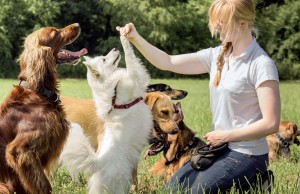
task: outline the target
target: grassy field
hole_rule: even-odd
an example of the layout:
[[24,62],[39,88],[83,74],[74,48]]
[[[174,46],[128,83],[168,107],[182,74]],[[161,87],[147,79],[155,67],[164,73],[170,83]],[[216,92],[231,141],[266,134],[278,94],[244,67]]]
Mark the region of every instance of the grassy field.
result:
[[[190,128],[197,132],[197,136],[201,137],[205,132],[209,131],[211,122],[211,117],[209,105],[209,101],[208,80],[152,80],[152,83],[164,83],[168,84],[174,88],[183,89],[189,92],[188,96],[181,101],[186,123]],[[270,165],[269,169],[272,169],[275,175],[275,183],[272,192],[274,194],[300,194],[300,167],[299,163],[300,155],[300,148],[293,145],[291,147],[292,153],[292,157],[289,161],[283,159]],[[280,85],[282,109],[282,120],[288,120],[293,121],[300,125],[300,102],[299,98],[300,90],[300,82],[281,82]],[[61,167],[53,176],[53,193],[58,194],[78,194],[87,193],[87,180],[84,175],[80,177],[78,181],[72,181],[68,173]],[[138,174],[139,186],[139,193],[165,193],[163,190],[164,186],[163,181],[149,175],[149,170],[160,156],[150,157],[146,160],[141,158]],[[80,98],[92,98],[91,92],[87,84],[86,80],[75,80],[62,80],[60,85],[61,95],[70,96]],[[17,80],[0,80],[0,100],[2,101],[10,90],[13,84],[18,84]]]

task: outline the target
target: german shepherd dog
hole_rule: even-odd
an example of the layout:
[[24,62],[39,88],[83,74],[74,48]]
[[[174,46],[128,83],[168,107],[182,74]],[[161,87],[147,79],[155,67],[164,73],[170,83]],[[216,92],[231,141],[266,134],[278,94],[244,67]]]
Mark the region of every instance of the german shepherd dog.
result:
[[177,117],[176,121],[179,128],[178,132],[174,134],[167,133],[159,129],[154,128],[152,134],[154,134],[150,142],[152,144],[145,154],[145,158],[148,156],[152,156],[157,154],[163,151],[163,155],[154,165],[150,170],[151,174],[161,176],[159,177],[164,178],[165,183],[167,183],[177,170],[190,159],[193,152],[197,149],[206,145],[204,141],[199,138],[195,136],[195,132],[188,127],[186,125],[183,120],[184,118],[180,101],[174,106],[177,111]]

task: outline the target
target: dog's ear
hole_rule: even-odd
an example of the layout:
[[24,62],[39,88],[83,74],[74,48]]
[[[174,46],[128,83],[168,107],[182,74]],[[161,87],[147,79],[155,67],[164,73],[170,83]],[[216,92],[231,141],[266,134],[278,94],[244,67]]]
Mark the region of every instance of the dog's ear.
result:
[[181,104],[182,103],[178,102],[176,103],[176,107],[180,108],[181,110]]
[[178,111],[178,116],[176,120],[178,121],[176,122],[182,121],[184,118],[181,106],[181,103],[179,102],[177,102],[175,106],[177,111]]
[[298,128],[297,126],[294,122],[290,122],[288,127],[290,131],[291,130],[293,133],[293,134],[297,135],[295,136],[300,135],[300,131],[299,133]]
[[36,45],[34,43],[30,43],[30,40],[34,41],[37,38],[33,38],[29,37],[25,42],[24,45],[24,49],[18,61],[20,64],[21,71],[19,75],[19,79],[23,79],[27,81],[28,82],[31,89],[35,91],[39,91],[43,85],[42,83],[44,83],[46,78],[46,75],[51,76],[46,79],[54,80],[55,79],[56,67],[56,60],[54,56],[51,48],[46,46]]
[[155,103],[159,98],[159,96],[157,95],[153,95],[153,93],[146,93],[144,97],[144,102],[148,105],[151,110],[152,110]]

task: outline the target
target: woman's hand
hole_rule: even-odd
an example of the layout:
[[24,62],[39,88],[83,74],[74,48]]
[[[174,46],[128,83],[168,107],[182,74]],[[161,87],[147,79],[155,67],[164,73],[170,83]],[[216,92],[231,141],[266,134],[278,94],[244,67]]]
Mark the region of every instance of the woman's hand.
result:
[[216,131],[212,131],[207,133],[202,137],[207,140],[207,144],[213,147],[216,147],[221,145],[227,142],[228,142],[229,137],[230,135],[230,131],[214,130]]
[[138,34],[138,33],[133,23],[129,23],[127,24],[123,27],[118,26],[117,25],[116,30],[119,31],[121,36],[123,35],[124,36],[130,41],[133,41],[134,39]]

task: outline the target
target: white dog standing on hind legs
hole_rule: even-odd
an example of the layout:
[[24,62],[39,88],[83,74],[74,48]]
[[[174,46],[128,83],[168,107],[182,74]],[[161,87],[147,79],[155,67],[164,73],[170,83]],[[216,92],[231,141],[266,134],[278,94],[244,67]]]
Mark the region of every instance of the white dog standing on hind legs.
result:
[[129,193],[131,183],[137,184],[136,180],[137,168],[141,153],[146,145],[152,125],[152,115],[150,110],[147,105],[143,102],[143,97],[150,80],[150,78],[145,68],[135,54],[130,44],[126,38],[121,36],[121,40],[125,55],[126,68],[118,68],[117,66],[121,58],[118,50],[113,49],[105,56],[98,56],[93,58],[85,57],[86,61],[84,63],[87,67],[88,71],[87,75],[88,83],[92,90],[98,116],[104,120],[104,129],[103,136],[99,140],[99,146],[97,152],[93,150],[88,140],[84,135],[80,126],[76,124],[72,124],[69,137],[60,158],[60,163],[68,169],[74,179],[80,172],[92,173],[89,183],[89,194],[108,193]]

